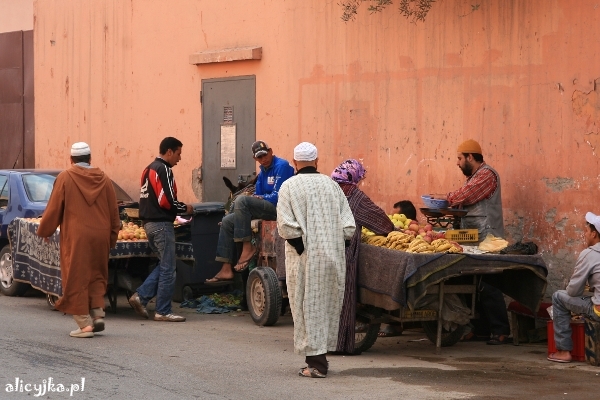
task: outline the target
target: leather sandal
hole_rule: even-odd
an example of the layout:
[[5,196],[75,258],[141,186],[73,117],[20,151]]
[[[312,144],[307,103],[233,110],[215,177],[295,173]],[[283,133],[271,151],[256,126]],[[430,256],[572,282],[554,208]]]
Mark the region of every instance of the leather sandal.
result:
[[509,340],[508,335],[492,335],[491,339],[486,342],[486,344],[491,345],[500,345],[504,344],[509,343]]
[[91,332],[99,332],[104,331],[105,327],[105,323],[104,318],[100,317],[99,318],[95,318],[93,321],[93,331]]
[[326,378],[326,374],[323,374],[320,372],[315,368],[310,367],[306,366],[308,367],[304,367],[299,370],[299,376],[305,377],[318,378]]

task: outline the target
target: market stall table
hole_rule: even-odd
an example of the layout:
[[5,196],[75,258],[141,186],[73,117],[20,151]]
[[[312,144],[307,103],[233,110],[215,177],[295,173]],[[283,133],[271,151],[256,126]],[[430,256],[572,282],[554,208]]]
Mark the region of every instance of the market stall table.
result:
[[421,308],[419,302],[427,295],[437,295],[438,306],[436,320],[437,318],[436,352],[439,353],[442,345],[442,309],[444,305],[444,294],[471,294],[471,317],[474,316],[476,287],[479,279],[497,288],[534,312],[538,310],[547,286],[547,269],[540,255],[461,254],[448,254],[444,253],[422,254],[409,253],[365,244],[361,244],[358,272],[359,303],[390,311],[399,310],[413,310]]
[[[8,226],[9,239],[11,243],[11,250],[14,279],[21,282],[29,283],[33,287],[47,294],[58,297],[62,296],[62,290],[60,268],[60,250],[59,243],[60,233],[59,229],[50,237],[48,242],[36,235],[39,224],[36,219],[25,219],[17,218]],[[112,276],[111,286],[107,292],[113,312],[116,308],[116,286],[119,269],[132,258],[157,258],[152,251],[147,240],[138,240],[136,241],[118,241],[116,247],[110,251],[109,260],[114,260],[115,267]],[[177,260],[194,261],[192,243],[176,242],[176,249]]]

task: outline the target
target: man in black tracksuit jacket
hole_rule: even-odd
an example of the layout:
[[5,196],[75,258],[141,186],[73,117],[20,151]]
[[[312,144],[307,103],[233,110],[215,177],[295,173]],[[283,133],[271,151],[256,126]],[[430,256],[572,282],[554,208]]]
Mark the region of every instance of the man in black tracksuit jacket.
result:
[[177,139],[170,136],[162,140],[159,150],[160,154],[142,173],[139,207],[140,216],[151,248],[159,257],[159,263],[144,282],[130,298],[129,302],[138,314],[145,318],[149,318],[146,306],[151,299],[156,297],[155,321],[184,322],[186,318],[172,313],[171,302],[175,286],[176,255],[175,250],[175,236],[173,222],[178,214],[191,214],[193,210],[192,205],[187,205],[177,200],[177,189],[171,168],[181,160],[181,153],[182,143]]

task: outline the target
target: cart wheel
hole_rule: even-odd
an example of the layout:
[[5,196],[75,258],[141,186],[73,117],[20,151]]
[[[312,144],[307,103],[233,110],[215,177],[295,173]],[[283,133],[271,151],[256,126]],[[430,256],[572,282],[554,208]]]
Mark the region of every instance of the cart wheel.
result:
[[183,287],[182,292],[182,297],[183,301],[193,300],[195,299],[193,290],[189,285],[188,287],[187,285]]
[[371,348],[376,341],[377,340],[379,331],[382,323],[370,324],[362,322],[358,319],[357,320],[355,330],[355,353],[360,353],[366,351]]
[[0,251],[0,293],[6,296],[21,296],[29,289],[30,285],[20,282],[18,282],[13,279],[14,275],[12,258],[9,244],[4,246]]
[[56,311],[58,310],[55,307],[57,299],[58,301],[58,296],[53,295],[51,294],[47,294],[46,297],[47,303],[51,310]]
[[128,301],[131,296],[133,296],[134,292],[126,289],[125,292],[127,302],[130,306],[133,310],[133,308],[129,302],[130,301]]
[[246,287],[247,304],[251,317],[256,324],[260,326],[269,326],[275,324],[279,317],[281,310],[282,295],[276,273],[271,267],[258,267],[250,272]]
[[[441,347],[448,347],[453,345],[457,343],[462,337],[466,326],[457,326],[454,330],[450,331],[443,328],[442,329]],[[436,344],[437,334],[437,321],[423,321],[422,324],[423,329],[427,337],[432,343]]]

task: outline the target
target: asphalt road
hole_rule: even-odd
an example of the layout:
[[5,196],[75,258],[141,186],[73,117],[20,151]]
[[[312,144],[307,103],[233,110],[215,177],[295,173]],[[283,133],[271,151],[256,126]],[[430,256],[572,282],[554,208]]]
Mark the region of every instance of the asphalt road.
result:
[[[69,392],[47,392],[39,398],[50,399],[314,399],[362,399],[371,398],[440,399],[597,399],[600,380],[600,369],[584,363],[558,364],[546,361],[546,345],[488,346],[482,342],[459,343],[443,350],[441,355],[435,355],[434,347],[419,330],[407,332],[401,337],[379,339],[371,350],[359,356],[328,356],[331,368],[326,379],[299,378],[297,371],[303,365],[303,357],[293,354],[292,319],[286,314],[274,327],[257,327],[246,312],[218,315],[201,315],[190,309],[181,309],[174,303],[175,310],[187,316],[186,323],[157,322],[139,319],[128,305],[124,296],[119,297],[118,313],[106,315],[107,329],[92,339],[71,339],[67,333],[77,327],[71,317],[49,309],[43,296],[30,292],[27,297],[16,298],[0,296],[0,399],[16,399],[35,398],[34,383],[40,387],[51,378],[55,391],[61,383]],[[24,392],[8,392],[11,387],[22,385]]]

